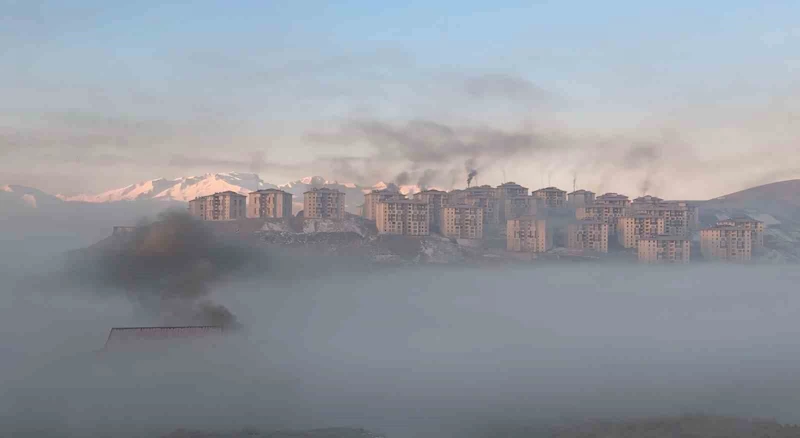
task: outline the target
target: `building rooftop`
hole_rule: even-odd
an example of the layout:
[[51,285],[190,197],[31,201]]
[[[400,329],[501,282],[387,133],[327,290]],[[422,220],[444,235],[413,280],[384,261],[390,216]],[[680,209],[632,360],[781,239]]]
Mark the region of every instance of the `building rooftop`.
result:
[[620,194],[613,192],[609,192],[604,194],[596,197],[598,198],[596,199],[603,200],[625,200],[629,199],[628,196]]
[[287,192],[282,190],[273,188],[268,188],[270,189],[262,189],[251,192],[249,193],[251,194],[272,193],[289,194],[291,194]]
[[549,186],[551,187],[548,187],[536,190],[533,192],[543,192],[547,191],[554,192],[561,192],[566,193],[566,191],[559,189],[555,187]]
[[593,194],[595,193],[584,189],[580,189],[569,193],[570,195],[585,194]]
[[638,197],[633,200],[633,202],[640,203],[649,203],[664,202],[664,199],[657,197],[649,195],[645,195],[645,196]]
[[512,181],[510,181],[499,185],[498,188],[512,187],[515,188],[527,188],[525,187]]
[[415,193],[418,194],[429,194],[427,193],[434,194],[446,194],[447,192],[441,190],[435,189],[429,189],[425,190],[420,190],[422,191]]
[[320,192],[335,193],[343,193],[336,189],[325,188],[327,187],[317,188],[316,187],[308,190],[303,193],[309,193]]

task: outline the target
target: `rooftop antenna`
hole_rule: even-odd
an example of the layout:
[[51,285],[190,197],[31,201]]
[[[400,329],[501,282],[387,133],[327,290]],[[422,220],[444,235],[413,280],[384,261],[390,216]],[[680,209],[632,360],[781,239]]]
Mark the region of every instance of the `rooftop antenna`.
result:
[[506,182],[506,175],[504,167],[502,170],[503,175],[503,179],[502,183],[505,184]]
[[576,190],[576,185],[577,175],[575,172],[573,175],[573,192],[577,191]]

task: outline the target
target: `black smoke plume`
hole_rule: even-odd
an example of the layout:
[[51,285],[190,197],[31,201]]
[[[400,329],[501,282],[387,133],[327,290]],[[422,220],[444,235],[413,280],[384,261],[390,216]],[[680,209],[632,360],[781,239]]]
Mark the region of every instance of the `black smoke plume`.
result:
[[417,184],[421,190],[426,190],[430,188],[436,178],[438,174],[435,170],[431,169],[426,169],[420,176],[418,180]]
[[411,181],[411,177],[409,173],[405,171],[403,171],[395,177],[394,182],[396,184],[399,186],[408,185]]
[[72,260],[69,272],[81,280],[100,286],[99,290],[115,290],[123,292],[163,325],[217,325],[234,328],[239,326],[235,316],[225,307],[210,301],[213,284],[260,260],[260,253],[252,249],[220,239],[203,223],[183,211],[171,211],[161,215],[157,221],[140,226],[128,233],[112,237],[82,252],[81,256]]

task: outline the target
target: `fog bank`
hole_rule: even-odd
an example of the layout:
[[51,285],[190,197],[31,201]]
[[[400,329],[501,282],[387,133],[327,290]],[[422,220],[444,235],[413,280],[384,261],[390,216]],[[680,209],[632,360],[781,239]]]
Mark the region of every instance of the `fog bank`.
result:
[[244,330],[213,347],[192,343],[167,351],[96,354],[112,326],[153,324],[151,315],[123,296],[16,278],[2,286],[0,323],[3,383],[0,410],[10,416],[0,421],[13,434],[71,431],[72,436],[160,433],[179,427],[242,428],[293,428],[359,426],[383,432],[391,437],[459,435],[496,423],[546,423],[563,419],[622,418],[695,412],[776,418],[785,422],[800,422],[795,407],[800,400],[800,351],[795,334],[800,328],[800,303],[794,296],[800,273],[785,267],[691,266],[671,269],[579,264],[511,269],[404,268],[379,270],[326,264],[326,258],[283,259],[267,270],[216,284],[209,297],[235,314]]

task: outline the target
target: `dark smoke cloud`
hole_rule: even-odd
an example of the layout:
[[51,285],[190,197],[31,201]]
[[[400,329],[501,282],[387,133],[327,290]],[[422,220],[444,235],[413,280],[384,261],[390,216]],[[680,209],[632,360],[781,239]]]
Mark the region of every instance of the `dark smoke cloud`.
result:
[[[559,137],[543,133],[523,131],[508,131],[487,127],[456,127],[429,120],[416,120],[400,125],[374,120],[354,120],[343,125],[340,131],[333,133],[311,133],[306,136],[311,141],[340,145],[358,143],[365,144],[372,149],[368,157],[336,157],[336,167],[355,173],[376,172],[385,174],[400,166],[406,169],[417,169],[438,168],[443,175],[461,171],[461,163],[467,160],[480,161],[483,168],[491,167],[495,163],[524,155],[532,159],[543,156],[538,154],[567,145]],[[447,183],[429,172],[426,183]],[[355,170],[364,167],[364,172]]]
[[428,190],[438,176],[438,172],[432,169],[425,169],[419,177],[417,183],[417,184],[421,190]]
[[402,186],[402,185],[406,185],[410,184],[411,180],[411,176],[410,176],[409,172],[403,171],[394,178],[395,185],[396,184]]
[[226,307],[213,303],[210,299],[213,284],[244,268],[260,258],[253,250],[220,240],[201,222],[182,211],[169,211],[161,215],[157,221],[139,226],[129,235],[113,236],[107,240],[84,251],[74,259],[69,272],[82,280],[122,292],[139,304],[161,323],[171,325],[220,325],[230,327],[239,326],[235,317]]
[[646,142],[634,144],[625,154],[623,158],[623,165],[628,169],[635,170],[640,169],[645,173],[638,185],[639,193],[643,195],[648,193],[652,188],[654,180],[659,169],[662,157],[662,144]]

